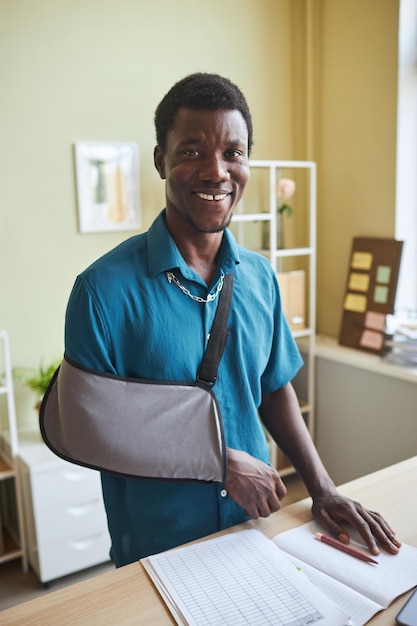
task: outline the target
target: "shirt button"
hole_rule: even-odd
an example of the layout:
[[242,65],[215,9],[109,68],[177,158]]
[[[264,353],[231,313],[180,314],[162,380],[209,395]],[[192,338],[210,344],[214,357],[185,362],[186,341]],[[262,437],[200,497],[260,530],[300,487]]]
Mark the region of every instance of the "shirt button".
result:
[[222,489],[220,493],[221,497],[223,497],[223,498],[227,496],[227,490],[223,489]]

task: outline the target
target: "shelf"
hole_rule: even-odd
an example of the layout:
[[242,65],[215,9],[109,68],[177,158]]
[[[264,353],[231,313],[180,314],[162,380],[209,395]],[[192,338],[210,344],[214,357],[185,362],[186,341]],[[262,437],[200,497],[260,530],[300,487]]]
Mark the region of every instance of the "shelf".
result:
[[[259,248],[254,251],[258,252],[258,253],[269,258],[275,258],[275,259],[287,257],[304,256],[310,256],[315,252],[309,247],[293,248],[282,248],[271,250],[263,248]],[[254,221],[252,220],[235,220],[238,221]]]
[[259,212],[261,213],[254,213],[250,214],[242,213],[233,213],[233,222],[250,222],[267,221],[271,221],[270,213],[265,213]]
[[[264,174],[251,178],[255,181],[249,209],[251,213],[245,213],[243,203],[239,204],[238,211],[233,214],[233,223],[237,223],[237,240],[240,245],[245,245],[245,224],[270,222],[268,239],[259,238],[260,224],[255,230],[255,236],[252,241],[263,247],[249,246],[253,250],[267,258],[278,275],[282,272],[282,268],[287,266],[283,259],[306,257],[301,261],[293,261],[295,265],[301,265],[307,279],[305,283],[305,296],[304,319],[308,321],[308,327],[295,330],[294,318],[289,319],[293,337],[297,340],[301,339],[308,344],[306,388],[302,395],[305,401],[300,401],[300,409],[310,434],[314,435],[314,393],[315,387],[314,364],[316,289],[316,163],[311,161],[267,160],[249,160],[250,168],[264,170]],[[278,180],[285,175],[282,170],[305,170],[305,175],[297,176],[302,182],[301,202],[305,202],[305,209],[308,225],[308,233],[302,238],[293,240],[294,243],[303,243],[301,247],[278,248],[277,226],[279,209],[276,192]],[[292,474],[296,471],[268,434],[268,442],[272,463],[283,477]],[[253,212],[254,206],[260,212]],[[294,264],[288,263],[288,268]]]
[[[283,477],[288,476],[292,476],[295,472],[295,470],[291,464],[285,456],[284,456],[281,451],[278,455],[278,467],[279,475]],[[280,459],[282,456],[284,460],[280,461]]]
[[292,248],[278,249],[273,251],[272,253],[275,258],[291,257],[296,256],[309,256],[313,254],[312,248],[308,247],[302,248]]
[[291,475],[295,473],[295,470],[287,458],[279,448],[275,444],[268,434],[268,444],[270,449],[271,455],[271,459],[274,466],[278,471],[281,477]]
[[312,161],[308,161],[276,160],[250,160],[250,166],[252,167],[288,169],[315,169],[316,163]]
[[[7,421],[7,430],[0,431],[0,563],[21,558],[23,571],[27,572],[27,564],[25,535],[23,521],[23,505],[21,489],[16,468],[18,448],[17,428],[11,363],[8,336],[6,330],[0,330],[0,372],[4,372],[0,384],[0,395],[5,397],[4,408]],[[0,426],[5,427],[5,421],[2,414]]]
[[309,413],[312,409],[311,404],[306,402],[300,401],[299,402],[300,406],[300,410],[302,414]]
[[[268,258],[277,258],[289,257],[300,256],[311,256],[314,252],[311,247],[302,247],[300,248],[282,248],[273,250],[262,248],[258,248],[254,250],[260,254]],[[249,214],[244,216],[252,218],[247,220],[245,219],[241,220],[234,217],[234,221],[254,221],[254,215],[250,216]],[[242,216],[244,214],[239,214],[235,216],[238,217]]]
[[0,540],[0,564],[14,560],[22,557],[22,551],[15,539],[14,539],[6,529],[0,529],[0,533],[2,533]]
[[301,329],[297,331],[293,331],[293,336],[295,339],[310,338],[314,336],[314,331],[310,328],[304,328],[306,329]]
[[[408,368],[387,362],[379,356],[359,350],[339,345],[337,338],[321,335],[315,336],[315,346],[314,353],[316,358],[318,357],[341,364],[354,367],[386,376],[417,384],[417,368]],[[307,342],[300,341],[300,350],[308,355],[309,350],[309,346]]]
[[12,466],[0,452],[0,481],[15,477],[16,473],[13,467]]

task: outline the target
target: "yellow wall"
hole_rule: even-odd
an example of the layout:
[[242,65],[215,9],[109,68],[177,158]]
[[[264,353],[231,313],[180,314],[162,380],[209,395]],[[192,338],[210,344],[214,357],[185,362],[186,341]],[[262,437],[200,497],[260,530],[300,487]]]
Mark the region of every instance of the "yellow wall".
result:
[[318,163],[318,298],[317,315],[319,332],[334,336],[338,335],[352,236],[394,237],[395,199],[396,113],[398,5],[395,0],[323,0],[316,16],[316,34],[318,72],[316,77],[315,158]]
[[[78,233],[72,146],[75,141],[131,141],[139,143],[143,228],[147,227],[163,205],[163,187],[151,163],[154,143],[153,112],[160,99],[173,82],[192,71],[215,71],[228,76],[243,88],[251,106],[255,128],[254,159],[314,159],[318,161],[319,183],[318,252],[318,331],[337,335],[351,237],[355,235],[393,235],[394,221],[395,110],[397,19],[398,2],[391,0],[109,0],[2,0],[0,7],[0,57],[3,62],[1,71],[0,132],[2,147],[0,154],[0,325],[9,330],[14,366],[33,366],[62,354],[65,305],[76,274],[94,259],[132,233],[86,235]],[[314,39],[314,125],[308,129],[306,93],[306,14],[313,15]]]

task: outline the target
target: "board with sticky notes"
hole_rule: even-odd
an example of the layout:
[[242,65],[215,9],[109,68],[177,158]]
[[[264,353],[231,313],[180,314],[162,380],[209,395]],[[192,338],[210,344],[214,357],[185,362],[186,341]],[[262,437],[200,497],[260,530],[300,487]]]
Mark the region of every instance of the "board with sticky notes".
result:
[[346,287],[343,303],[343,310],[339,341],[341,345],[355,348],[378,354],[383,351],[386,315],[393,313],[403,242],[388,238],[376,238],[354,237],[352,245]]

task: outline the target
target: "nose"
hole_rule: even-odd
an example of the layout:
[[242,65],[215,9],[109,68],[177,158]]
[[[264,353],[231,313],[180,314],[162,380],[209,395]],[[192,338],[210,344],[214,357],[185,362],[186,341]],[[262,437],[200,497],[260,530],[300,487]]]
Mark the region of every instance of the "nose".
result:
[[201,163],[199,176],[201,180],[205,180],[217,183],[227,180],[229,176],[228,164],[225,160],[222,155],[215,154],[213,155],[206,155]]

